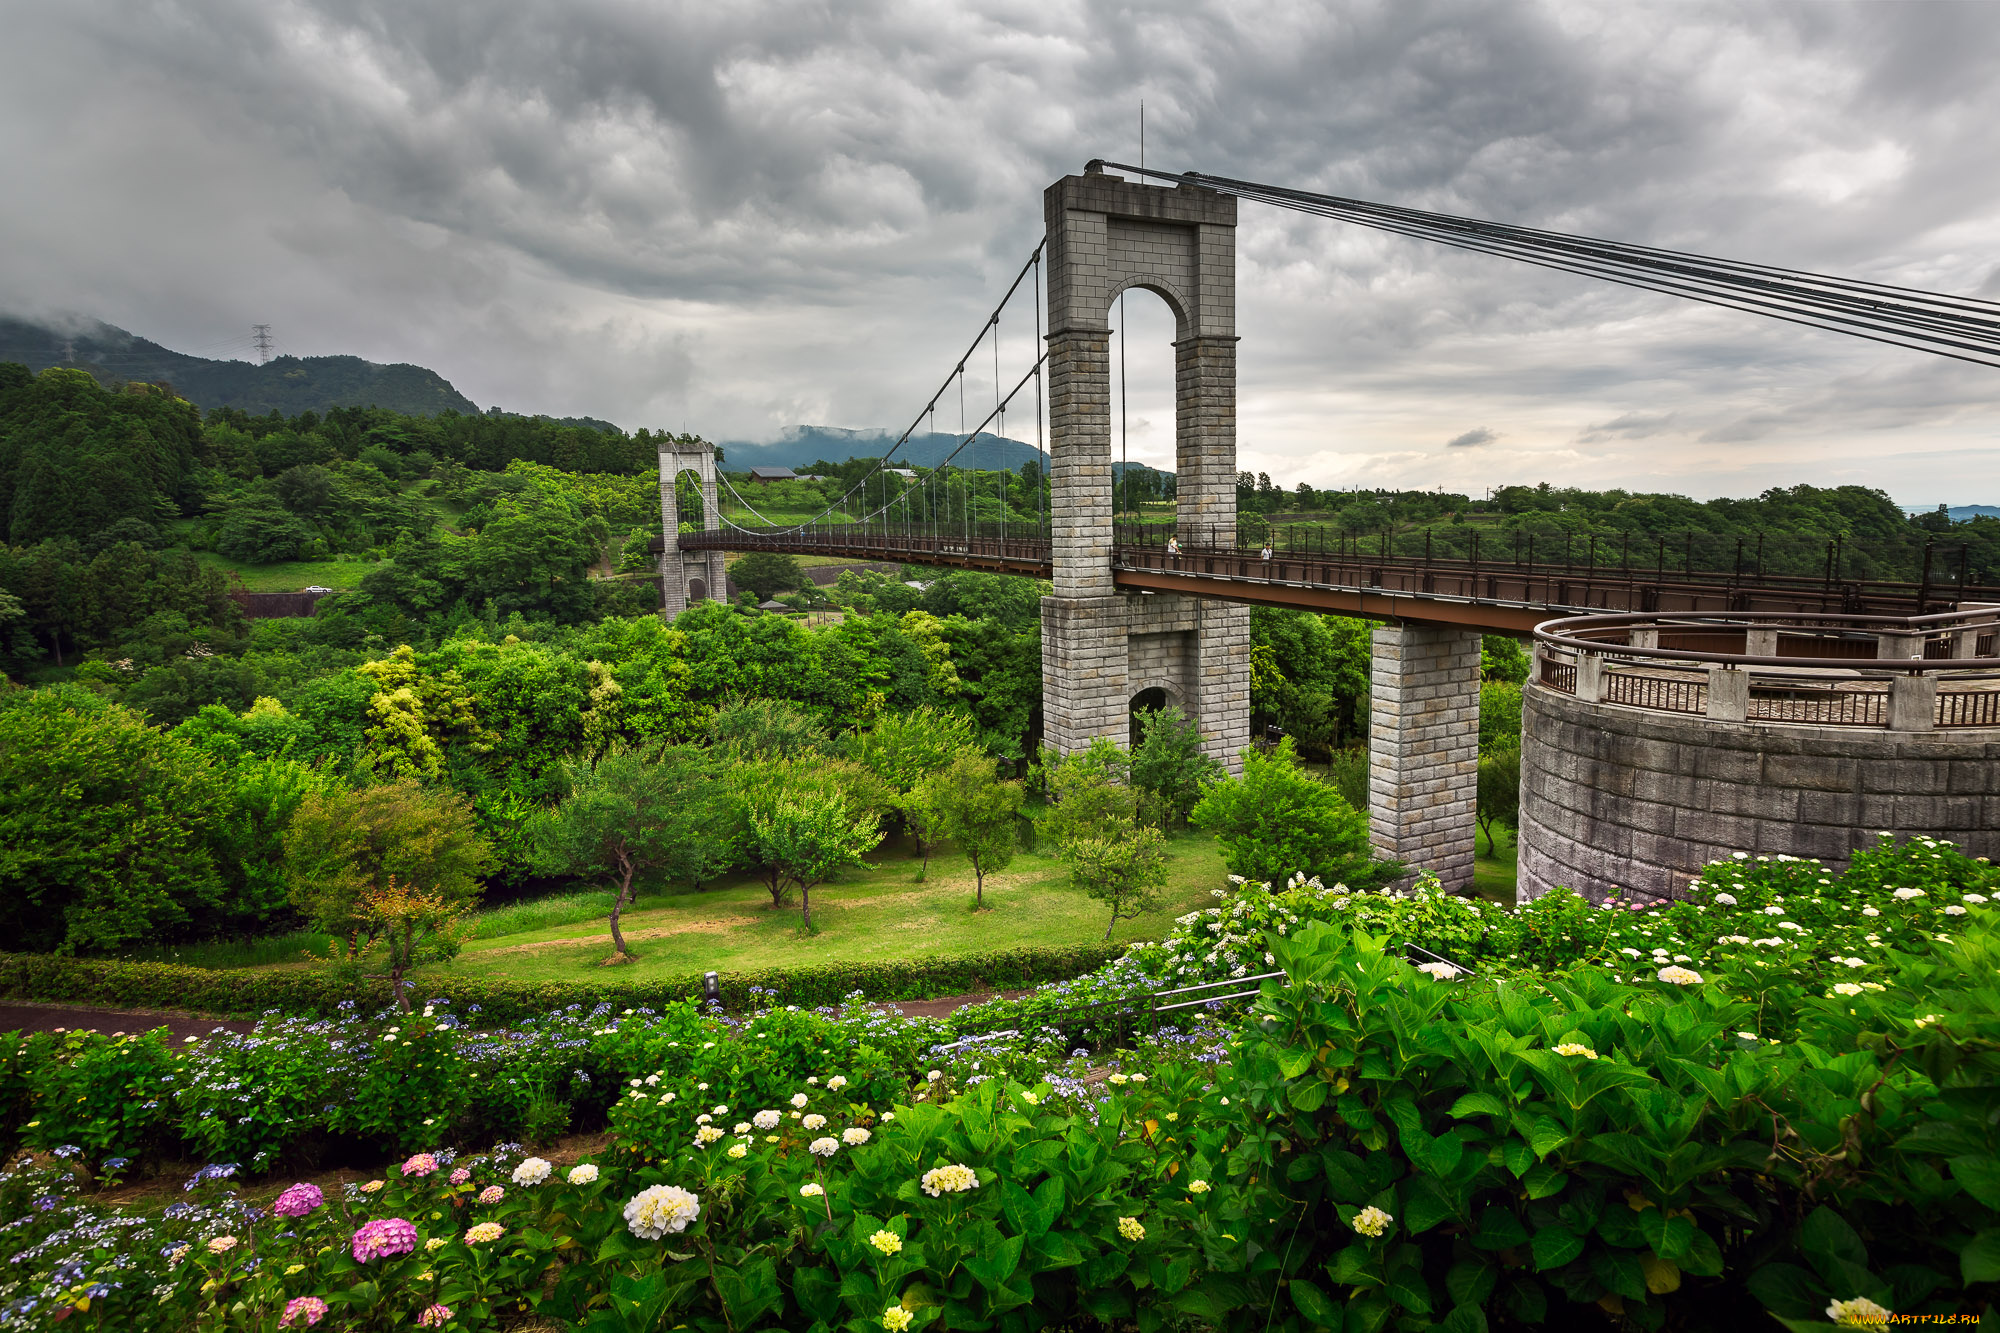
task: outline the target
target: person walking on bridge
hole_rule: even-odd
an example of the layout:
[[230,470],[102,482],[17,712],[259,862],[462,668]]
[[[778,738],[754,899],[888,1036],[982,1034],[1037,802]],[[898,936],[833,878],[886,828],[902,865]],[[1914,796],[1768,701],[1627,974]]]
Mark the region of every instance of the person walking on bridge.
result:
[[1181,552],[1177,536],[1170,535],[1166,543],[1165,552],[1170,557],[1178,558]]
[[1267,564],[1273,559],[1273,548],[1271,542],[1267,539],[1264,543],[1261,550],[1261,560]]

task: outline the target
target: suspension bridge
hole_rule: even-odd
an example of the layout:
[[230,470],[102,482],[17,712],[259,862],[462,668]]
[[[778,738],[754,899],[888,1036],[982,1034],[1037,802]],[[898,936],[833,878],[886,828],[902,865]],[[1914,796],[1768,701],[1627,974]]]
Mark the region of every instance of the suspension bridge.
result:
[[[1818,561],[1768,560],[1763,541],[1725,561],[1662,540],[1536,539],[1480,533],[1358,537],[1313,531],[1246,534],[1237,524],[1235,230],[1240,199],[2000,369],[2000,304],[1416,210],[1214,176],[1095,162],[1044,192],[1045,233],[966,349],[891,448],[817,515],[774,523],[734,488],[705,443],[665,442],[661,454],[663,611],[670,615],[725,588],[724,552],[763,550],[982,570],[1047,579],[1054,587],[1043,603],[1044,743],[1067,754],[1102,736],[1124,741],[1134,698],[1162,698],[1196,720],[1209,752],[1233,769],[1249,739],[1249,605],[1280,606],[1376,619],[1371,692],[1371,833],[1380,852],[1436,872],[1449,888],[1471,884],[1481,632],[1526,634],[1553,617],[1595,612],[1919,616],[2000,599],[2000,588],[1973,584],[1962,554],[1925,552],[1920,579],[1863,578],[1834,543]],[[1177,498],[1171,523],[1121,521],[1112,444],[1112,304],[1133,287],[1158,294],[1175,318]],[[1006,432],[1009,414],[1033,418],[1037,476],[978,470],[978,442]],[[898,455],[912,437],[937,433],[940,413],[956,416],[958,445],[942,463],[917,474]],[[700,498],[699,520],[684,524],[679,496],[686,477]],[[723,489],[757,527],[722,516]]]

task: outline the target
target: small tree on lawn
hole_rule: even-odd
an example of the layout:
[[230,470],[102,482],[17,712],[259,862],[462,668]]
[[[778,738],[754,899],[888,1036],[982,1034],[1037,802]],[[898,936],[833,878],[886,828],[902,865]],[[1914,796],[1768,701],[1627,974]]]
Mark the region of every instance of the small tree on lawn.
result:
[[1497,850],[1493,830],[1496,823],[1513,829],[1518,826],[1520,795],[1520,752],[1517,747],[1501,745],[1479,756],[1477,776],[1476,818],[1487,837],[1490,856]]
[[1072,881],[1092,898],[1107,902],[1111,912],[1105,936],[1108,940],[1118,920],[1133,917],[1158,905],[1159,893],[1166,883],[1166,866],[1163,836],[1157,829],[1141,825],[1108,826],[1103,834],[1074,839],[1064,847],[1064,856],[1070,865]]
[[944,809],[940,803],[937,788],[942,773],[927,776],[898,800],[896,807],[917,845],[922,860],[916,881],[921,883],[927,879],[929,861],[938,846],[950,838],[950,832]]
[[850,816],[846,800],[833,791],[800,791],[780,799],[768,814],[754,815],[750,824],[760,858],[800,891],[803,926],[811,932],[810,890],[842,869],[863,864],[863,853],[878,845],[883,837],[875,820]]
[[1042,761],[1048,804],[1036,823],[1037,833],[1060,848],[1077,838],[1097,836],[1108,822],[1137,820],[1138,794],[1130,782],[1130,755],[1107,738],[1099,737],[1083,750],[1058,758],[1046,751]]
[[316,928],[335,938],[347,938],[365,926],[360,900],[363,894],[386,887],[391,881],[420,886],[458,908],[469,908],[480,894],[480,875],[490,867],[490,847],[478,830],[471,803],[453,790],[424,787],[408,779],[351,790],[332,788],[311,792],[301,801],[285,835],[284,874],[292,901]]
[[1166,830],[1183,824],[1208,784],[1226,775],[1223,764],[1203,752],[1199,728],[1176,707],[1145,712],[1140,719],[1141,740],[1131,751],[1129,766],[1131,783],[1147,795],[1150,812]]
[[1020,783],[998,779],[993,761],[979,753],[965,753],[926,784],[931,798],[942,812],[944,826],[973,864],[976,884],[975,910],[983,910],[983,881],[985,874],[1006,869],[1019,845],[1018,817],[1023,795]]
[[672,878],[698,879],[714,873],[728,860],[729,845],[720,833],[725,794],[705,755],[690,748],[670,747],[655,761],[630,750],[613,750],[593,765],[577,762],[564,766],[565,795],[559,804],[536,818],[533,829],[536,867],[545,873],[610,878],[617,893],[608,919],[616,963],[631,958],[620,925],[622,912],[632,898],[635,879],[642,873],[659,873]]
[[1218,836],[1229,871],[1248,880],[1280,885],[1294,872],[1320,876],[1328,884],[1340,882],[1357,891],[1378,887],[1401,877],[1406,868],[1400,863],[1373,859],[1366,816],[1349,805],[1334,786],[1317,780],[1298,767],[1290,737],[1266,755],[1246,749],[1242,777],[1211,784],[1191,814],[1194,825]]
[[740,860],[755,867],[770,893],[774,910],[783,906],[793,883],[783,866],[766,855],[755,830],[758,819],[771,822],[779,805],[807,795],[826,796],[837,801],[850,820],[867,825],[879,843],[881,819],[897,805],[887,783],[853,762],[815,755],[805,759],[736,764],[728,771],[729,808],[718,819],[737,848]]
[[362,890],[353,901],[354,930],[331,948],[337,964],[357,971],[364,956],[378,943],[386,947],[386,973],[399,1009],[409,1013],[406,973],[420,962],[447,960],[457,955],[463,942],[458,928],[466,913],[465,903],[397,881],[392,874],[384,886]]

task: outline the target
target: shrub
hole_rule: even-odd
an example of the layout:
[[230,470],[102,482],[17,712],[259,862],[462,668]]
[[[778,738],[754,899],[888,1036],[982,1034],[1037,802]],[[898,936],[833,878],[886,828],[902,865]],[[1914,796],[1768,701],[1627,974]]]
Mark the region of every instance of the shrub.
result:
[[1211,783],[1192,812],[1193,824],[1218,836],[1229,871],[1248,880],[1276,883],[1297,872],[1365,890],[1395,880],[1405,872],[1402,863],[1375,860],[1370,849],[1367,817],[1347,803],[1333,786],[1317,781],[1299,769],[1290,737],[1269,753],[1245,751],[1242,777]]
[[[88,960],[54,955],[0,954],[0,996],[128,1007],[180,1009],[215,1014],[254,1014],[265,1009],[302,1016],[337,1017],[349,1006],[369,1013],[392,1002],[386,981],[299,970],[217,970],[158,963]],[[772,1000],[803,1005],[837,1003],[858,990],[877,1000],[920,999],[984,989],[1015,988],[1082,975],[1123,954],[1127,946],[1093,944],[1050,948],[1028,948],[967,955],[843,963],[721,974],[723,1003],[741,1009],[766,994]],[[658,1005],[702,997],[705,983],[700,975],[621,982],[508,982],[444,974],[419,977],[418,985],[463,1012],[478,1012],[481,1023],[512,1024],[573,1005]]]
[[[1986,1303],[1969,1290],[2000,1276],[1980,1237],[2000,1238],[1991,1087],[1999,1070],[2000,994],[1987,980],[1996,943],[1988,924],[1944,966],[1898,958],[1883,989],[1802,1002],[1797,1032],[1782,1042],[1759,1037],[1757,1006],[1728,986],[1619,981],[1592,967],[1544,980],[1435,981],[1370,940],[1315,922],[1295,938],[1269,941],[1293,984],[1266,987],[1238,1064],[1233,1096],[1247,1117],[1228,1144],[1229,1214],[1242,1218],[1248,1250],[1210,1255],[1243,1282],[1252,1317],[1220,1327],[1265,1328],[1323,1327],[1343,1309],[1350,1328],[1419,1320],[1472,1329],[1495,1319],[1542,1325],[1568,1306],[1595,1305],[1637,1327],[1738,1327],[1753,1298],[1789,1321],[1823,1318],[1830,1303],[1863,1297],[1904,1315],[1946,1313]],[[1259,1252],[1282,1256],[1275,1264],[1243,1261]]]

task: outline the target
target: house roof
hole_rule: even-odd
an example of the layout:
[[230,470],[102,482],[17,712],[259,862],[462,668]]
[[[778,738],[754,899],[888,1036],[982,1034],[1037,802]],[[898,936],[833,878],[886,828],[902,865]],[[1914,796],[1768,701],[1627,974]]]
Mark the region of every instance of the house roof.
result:
[[796,475],[791,468],[779,466],[758,466],[750,469],[750,474],[754,479],[763,480],[776,480],[795,479]]

